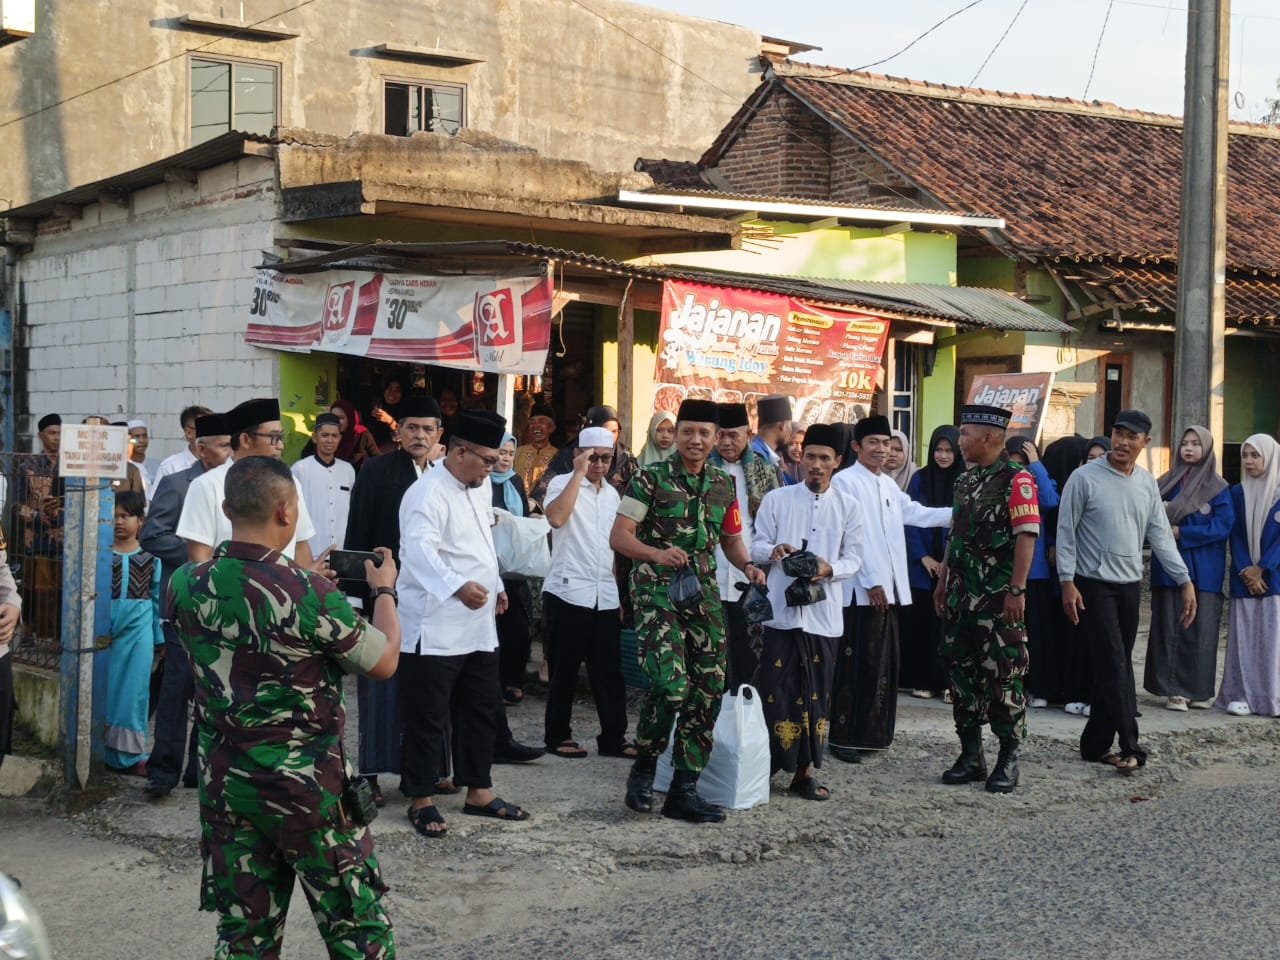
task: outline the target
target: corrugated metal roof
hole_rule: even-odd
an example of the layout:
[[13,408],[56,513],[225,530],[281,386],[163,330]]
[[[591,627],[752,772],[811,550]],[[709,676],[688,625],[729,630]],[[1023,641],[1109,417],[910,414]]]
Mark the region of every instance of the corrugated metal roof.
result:
[[166,172],[176,170],[203,170],[253,153],[252,148],[246,149],[246,144],[270,145],[279,142],[270,137],[236,131],[231,131],[189,149],[144,166],[11,209],[3,211],[0,215],[6,219],[40,219],[52,215],[56,205],[84,206],[98,201],[101,194],[127,194],[165,181]]
[[388,261],[401,268],[411,267],[413,261],[463,265],[504,254],[557,262],[615,276],[656,281],[677,280],[787,295],[819,304],[858,308],[915,319],[939,321],[953,326],[1059,333],[1071,333],[1073,328],[1024,303],[1004,291],[979,288],[954,288],[937,285],[881,283],[796,277],[751,275],[728,271],[670,266],[646,266],[630,264],[599,256],[520,241],[485,241],[442,243],[378,242],[341,247],[319,241],[313,245],[325,252],[280,263],[266,263],[263,267],[288,272],[306,272],[343,266],[367,267]]

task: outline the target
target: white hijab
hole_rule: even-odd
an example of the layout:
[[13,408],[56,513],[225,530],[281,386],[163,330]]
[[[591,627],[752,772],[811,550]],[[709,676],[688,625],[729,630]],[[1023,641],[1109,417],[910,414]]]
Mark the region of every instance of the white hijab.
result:
[[1260,477],[1253,478],[1245,474],[1242,478],[1242,485],[1251,563],[1256,565],[1260,562],[1262,533],[1280,495],[1280,444],[1268,434],[1256,434],[1247,438],[1242,446],[1247,445],[1261,455],[1264,463],[1264,471]]

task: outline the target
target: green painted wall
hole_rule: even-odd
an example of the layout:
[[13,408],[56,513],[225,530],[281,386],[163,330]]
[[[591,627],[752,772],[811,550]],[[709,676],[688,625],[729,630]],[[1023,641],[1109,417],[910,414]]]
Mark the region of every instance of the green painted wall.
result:
[[1280,350],[1275,345],[1252,338],[1233,336],[1226,339],[1226,367],[1228,374],[1225,381],[1224,443],[1238,443],[1255,433],[1274,433],[1280,426],[1280,392],[1275,388],[1276,367],[1280,357]]
[[960,259],[957,265],[958,284],[964,286],[995,288],[1010,291],[1014,290],[1015,274],[1015,262],[1005,256],[990,256],[988,257],[965,257]]
[[937,426],[952,423],[954,419],[954,400],[956,369],[956,351],[954,345],[940,343],[937,349],[936,361],[931,375],[923,377],[920,382],[920,406],[917,419],[922,428],[916,431],[916,462],[924,466],[927,453],[924,448],[927,444],[931,433]]
[[297,460],[309,439],[317,414],[328,409],[337,397],[337,373],[338,355],[318,351],[311,354],[279,353],[280,390],[282,421],[286,434],[284,456],[285,462],[292,463]]

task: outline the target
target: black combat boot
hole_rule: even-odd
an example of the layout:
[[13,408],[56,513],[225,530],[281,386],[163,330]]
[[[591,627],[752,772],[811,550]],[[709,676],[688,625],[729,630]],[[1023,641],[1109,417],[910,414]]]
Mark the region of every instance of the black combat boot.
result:
[[723,809],[702,799],[696,792],[698,775],[687,771],[675,771],[661,812],[664,817],[698,823],[718,823],[725,821],[726,817]]
[[634,762],[628,778],[625,802],[628,807],[636,812],[651,813],[653,806],[653,784],[656,768],[656,757],[638,757]]
[[962,747],[960,755],[953,766],[942,774],[942,782],[949,785],[956,785],[979,781],[987,778],[987,768],[982,746],[982,730],[978,728],[959,732]]
[[1002,741],[996,765],[987,780],[985,787],[988,792],[997,793],[1011,793],[1019,782],[1018,755],[1018,745],[1016,741]]

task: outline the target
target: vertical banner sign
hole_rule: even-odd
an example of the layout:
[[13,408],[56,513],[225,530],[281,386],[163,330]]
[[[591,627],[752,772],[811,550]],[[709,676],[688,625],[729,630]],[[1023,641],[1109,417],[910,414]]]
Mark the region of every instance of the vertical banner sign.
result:
[[718,402],[745,402],[754,418],[757,400],[773,393],[793,397],[795,419],[806,425],[818,422],[853,422],[867,415],[873,399],[890,322],[882,318],[814,305],[783,295],[668,281],[664,285],[654,408],[675,411],[684,398],[712,399]]
[[550,277],[441,276],[344,270],[307,274],[288,274],[268,269],[259,270],[245,338],[249,343],[268,348],[298,352],[321,351],[498,373],[539,374],[545,365],[550,339],[553,290]]
[[1011,373],[1007,374],[984,374],[975,376],[970,387],[968,403],[1000,407],[1012,411],[1013,416],[1008,427],[1008,434],[1030,437],[1038,446],[1053,382],[1054,373]]

